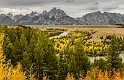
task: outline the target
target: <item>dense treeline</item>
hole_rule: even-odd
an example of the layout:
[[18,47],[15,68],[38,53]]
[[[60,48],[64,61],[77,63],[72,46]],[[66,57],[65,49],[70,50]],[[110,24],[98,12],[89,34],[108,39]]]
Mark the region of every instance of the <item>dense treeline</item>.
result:
[[124,28],[124,24],[116,24],[114,25],[119,25],[120,27],[118,28]]
[[[104,72],[108,72],[108,78],[112,78],[114,74],[114,71],[118,71],[121,77],[124,75],[123,70],[124,69],[121,57],[119,57],[120,51],[122,51],[123,45],[120,46],[120,43],[123,43],[124,40],[116,37],[115,35],[111,35],[109,41],[103,41],[104,44],[108,44],[109,45],[104,52],[107,55],[103,55],[106,57],[106,60],[102,59],[96,60],[94,60],[94,63],[91,63],[89,59],[88,55],[84,47],[84,46],[87,42],[87,36],[89,37],[95,32],[87,32],[83,33],[83,31],[81,34],[85,34],[87,35],[83,35],[83,38],[77,37],[74,40],[74,36],[72,40],[68,39],[67,42],[62,43],[65,44],[64,47],[58,47],[62,49],[60,50],[55,47],[61,45],[58,43],[56,44],[54,39],[50,40],[49,38],[44,31],[41,31],[37,29],[30,27],[21,26],[14,28],[9,28],[6,26],[3,27],[0,27],[0,32],[5,34],[4,35],[3,50],[4,55],[6,56],[4,60],[8,61],[10,60],[13,67],[17,65],[19,63],[21,63],[22,67],[22,69],[25,73],[26,78],[28,79],[33,76],[38,80],[42,80],[44,76],[48,76],[50,80],[63,80],[67,79],[68,75],[74,75],[72,76],[76,79],[83,78],[81,79],[85,79],[91,70],[91,73],[93,70],[98,71]],[[80,34],[78,35],[81,36]]]
[[[75,49],[76,52],[73,51],[73,49],[70,53],[69,50],[66,48],[63,52],[59,53],[58,52],[59,56],[57,58],[56,54],[58,53],[56,53],[54,49],[53,44],[49,39],[49,38],[44,35],[44,32],[38,30],[30,27],[24,28],[20,27],[14,28],[8,28],[6,25],[4,28],[4,36],[3,51],[6,57],[6,60],[11,60],[11,62],[14,66],[19,62],[22,64],[23,70],[27,72],[26,74],[30,77],[33,74],[35,74],[35,76],[38,80],[39,79],[43,77],[43,75],[45,75],[49,76],[50,79],[54,80],[56,79],[61,80],[65,79],[68,73],[74,73],[76,78],[80,77],[79,76],[80,71],[86,73],[90,67],[90,62],[88,59],[87,55],[83,52],[83,48],[79,46],[82,46],[77,44],[78,45],[74,45],[78,48]],[[77,64],[78,66],[77,68],[76,66]],[[72,60],[70,59],[75,58]],[[75,66],[73,66],[74,64]],[[73,62],[70,62],[71,61]]]
[[40,31],[36,29],[30,27],[24,28],[19,27],[15,28],[8,28],[7,26],[5,27],[4,28],[4,36],[3,51],[6,57],[6,60],[11,60],[11,62],[13,65],[14,67],[19,61],[22,64],[23,70],[27,72],[26,74],[30,76],[33,74],[35,74],[36,78],[39,79],[43,77],[43,74],[47,73],[48,76],[52,76],[52,78],[56,78],[54,76],[56,75],[57,71],[56,72],[57,62],[55,54],[54,48],[51,41]]
[[[0,80],[26,80],[25,72],[22,71],[22,67],[20,63],[18,63],[14,68],[12,65],[10,60],[6,61],[5,60],[5,56],[4,56],[2,48],[4,35],[3,33],[0,33]],[[1,27],[0,30],[1,32]]]

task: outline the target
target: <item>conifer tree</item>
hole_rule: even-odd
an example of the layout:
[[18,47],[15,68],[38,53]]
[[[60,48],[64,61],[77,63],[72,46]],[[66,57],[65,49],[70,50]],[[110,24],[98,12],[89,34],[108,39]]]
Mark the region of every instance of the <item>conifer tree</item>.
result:
[[119,58],[120,51],[119,50],[120,48],[119,43],[117,38],[114,34],[112,35],[111,36],[110,44],[108,45],[110,45],[107,51],[107,58],[106,56],[107,60],[107,64],[108,66],[107,65],[109,72],[110,70],[110,76],[114,75],[114,72],[112,71],[116,70],[120,70],[122,67],[122,60],[120,56]]

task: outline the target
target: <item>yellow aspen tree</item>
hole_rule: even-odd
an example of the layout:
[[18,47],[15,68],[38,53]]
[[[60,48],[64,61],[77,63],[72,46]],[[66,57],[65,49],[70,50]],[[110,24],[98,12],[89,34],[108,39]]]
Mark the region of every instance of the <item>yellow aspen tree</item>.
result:
[[33,75],[28,79],[31,80],[37,80],[33,77],[35,76]]
[[68,74],[66,80],[75,80],[75,77],[74,79],[73,75]]
[[22,67],[20,63],[16,64],[18,65],[13,69],[13,80],[26,80],[26,78],[25,74],[22,70]]
[[9,61],[8,60],[7,64],[4,64],[5,60],[5,56],[4,58],[3,53],[2,47],[4,34],[2,33],[0,33],[0,80],[5,80],[3,79],[10,80],[12,79],[12,75],[11,77],[12,73],[11,69],[12,71],[11,67],[12,68]]

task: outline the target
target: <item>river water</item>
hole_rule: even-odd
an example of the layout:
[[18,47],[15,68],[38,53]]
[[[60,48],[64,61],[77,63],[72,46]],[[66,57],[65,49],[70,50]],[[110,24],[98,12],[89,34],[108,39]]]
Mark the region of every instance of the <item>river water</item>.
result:
[[[90,61],[93,62],[94,62],[94,59],[98,59],[103,58],[105,60],[107,59],[103,56],[98,56],[96,57],[89,57]],[[122,62],[124,62],[124,53],[120,53],[122,54],[118,55],[122,58]]]
[[58,36],[65,36],[70,32],[68,31],[62,33]]
[[57,38],[62,36],[66,36],[69,32],[70,31],[65,31],[59,35],[53,36],[48,38],[50,39]]

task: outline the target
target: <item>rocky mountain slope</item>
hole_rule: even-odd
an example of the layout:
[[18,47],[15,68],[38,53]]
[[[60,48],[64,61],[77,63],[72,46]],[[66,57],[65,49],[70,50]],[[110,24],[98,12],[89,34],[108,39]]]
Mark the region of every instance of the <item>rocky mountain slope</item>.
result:
[[81,17],[75,18],[73,18],[66,14],[63,10],[57,9],[54,6],[54,8],[47,12],[45,9],[42,13],[39,13],[35,11],[36,12],[32,11],[30,14],[22,15],[23,14],[16,15],[11,14],[13,13],[4,14],[0,14],[0,24],[16,24],[31,25],[81,25],[79,24],[91,25],[104,24],[102,25],[107,24],[124,24],[124,16],[123,14],[115,13],[110,13],[106,12],[102,13],[99,11],[91,13],[89,13]]
[[123,14],[115,13],[110,13],[106,12],[102,13],[99,11],[91,13],[90,13],[83,16],[84,17],[76,18],[76,20],[77,20],[82,24],[86,24],[91,25],[95,24],[93,25],[98,24],[124,24],[124,15]]

